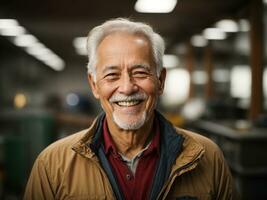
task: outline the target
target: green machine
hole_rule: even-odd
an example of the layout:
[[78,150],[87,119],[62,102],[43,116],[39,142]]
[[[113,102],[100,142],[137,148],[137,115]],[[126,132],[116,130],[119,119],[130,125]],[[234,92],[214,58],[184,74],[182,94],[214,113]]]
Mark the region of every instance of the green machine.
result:
[[34,161],[40,152],[47,146],[55,140],[56,135],[55,126],[55,122],[54,118],[52,114],[46,111],[36,110],[19,110],[17,111],[7,111],[0,114],[0,128],[1,146],[2,154],[0,158],[0,162],[3,167],[3,194],[8,193],[19,194],[23,191],[28,177]]

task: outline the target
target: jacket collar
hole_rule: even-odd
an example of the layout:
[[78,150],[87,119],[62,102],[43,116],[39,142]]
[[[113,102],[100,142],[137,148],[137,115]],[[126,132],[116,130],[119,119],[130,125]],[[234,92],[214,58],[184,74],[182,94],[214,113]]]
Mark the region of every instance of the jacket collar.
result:
[[178,175],[180,175],[196,167],[197,163],[198,160],[202,157],[205,152],[204,146],[199,142],[193,138],[191,137],[186,133],[188,131],[178,128],[175,127],[176,132],[182,135],[184,139],[183,145],[183,149],[180,154],[172,168],[172,173],[177,172],[175,173],[179,172]]
[[165,199],[167,194],[171,187],[171,186],[176,178],[176,177],[181,175],[196,168],[198,164],[199,159],[202,157],[205,152],[204,146],[190,136],[186,133],[188,131],[174,127],[177,133],[182,135],[184,139],[184,140],[181,153],[179,155],[176,159],[175,163],[173,165],[167,181],[165,183],[156,199]]
[[[171,170],[171,175],[178,170],[180,169],[179,174],[181,174],[189,170],[191,169],[186,167],[187,166],[191,163],[195,162],[197,164],[196,160],[197,161],[204,153],[204,148],[202,144],[195,140],[191,137],[187,135],[185,130],[177,128],[173,126],[167,121],[168,124],[171,125],[174,130],[184,138],[181,151],[180,150],[180,154],[177,158]],[[100,132],[102,132],[98,129],[102,129],[102,123],[105,116],[105,114],[101,113],[93,122],[89,129],[88,130],[80,140],[72,146],[72,149],[76,152],[84,157],[92,159],[97,159],[94,152],[94,148],[98,148],[97,147],[99,144],[96,142],[99,141],[99,137],[101,137]],[[164,117],[159,114],[161,119],[162,118]],[[99,133],[96,136],[95,133]],[[163,119],[164,121],[167,119]]]
[[96,142],[98,137],[101,137],[100,133],[102,128],[102,122],[105,116],[104,112],[103,114],[102,112],[93,122],[82,138],[76,143],[72,146],[72,149],[77,153],[86,158],[97,160],[98,160],[94,153],[97,144]]

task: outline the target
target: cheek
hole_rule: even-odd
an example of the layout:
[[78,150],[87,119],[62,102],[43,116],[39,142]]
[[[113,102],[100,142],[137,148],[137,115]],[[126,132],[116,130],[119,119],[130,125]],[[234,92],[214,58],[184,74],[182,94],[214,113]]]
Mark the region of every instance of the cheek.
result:
[[109,102],[109,98],[110,98],[112,94],[112,90],[110,86],[106,86],[105,84],[100,84],[101,86],[100,85],[98,92],[99,90],[99,100],[101,105],[103,109],[106,113],[107,114],[109,115],[109,113],[112,109],[113,111],[111,104]]
[[153,79],[148,79],[148,81],[144,84],[144,88],[148,93],[150,95],[156,95],[158,93],[158,89],[159,89],[157,84],[157,80]]
[[99,84],[98,90],[99,92],[100,100],[108,100],[112,95],[115,89],[113,88],[111,84],[103,83],[104,82],[99,82],[98,86]]
[[149,102],[156,101],[158,94],[158,88],[156,84],[155,83],[155,79],[154,81],[152,80],[149,81],[142,85],[142,88],[147,95],[148,95],[149,99],[148,103]]

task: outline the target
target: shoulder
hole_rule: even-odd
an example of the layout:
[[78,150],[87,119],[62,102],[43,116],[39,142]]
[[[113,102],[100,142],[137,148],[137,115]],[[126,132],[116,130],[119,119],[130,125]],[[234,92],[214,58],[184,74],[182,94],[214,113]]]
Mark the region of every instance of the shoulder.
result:
[[217,198],[215,199],[239,199],[238,195],[236,192],[234,182],[230,170],[222,152],[218,145],[208,138],[197,133],[192,132],[187,130],[179,129],[178,127],[177,131],[182,134],[183,134],[185,138],[190,141],[190,140],[194,140],[200,143],[204,148],[204,153],[202,158],[199,162],[199,168],[201,172],[206,174],[205,182],[209,179],[206,177],[211,177],[210,185],[214,184],[215,191],[214,193]]
[[177,133],[182,135],[184,137],[184,141],[183,146],[184,151],[189,152],[196,148],[196,147],[201,148],[202,148],[204,153],[203,154],[202,158],[200,159],[200,163],[206,166],[214,167],[217,166],[227,165],[224,157],[223,153],[217,144],[210,139],[198,133],[183,129],[179,128],[176,128]]
[[83,130],[68,136],[58,140],[51,144],[42,151],[38,157],[37,160],[45,161],[45,163],[49,162],[52,160],[56,160],[65,159],[67,155],[68,156],[70,156],[75,153],[74,152],[72,149],[72,146],[84,137],[84,136],[88,131],[88,129],[84,129],[86,130]]
[[220,152],[221,151],[217,144],[210,139],[198,133],[191,131],[183,129],[176,127],[175,128],[177,132],[177,133],[181,134],[184,138],[185,145],[189,145],[193,143],[196,143],[200,145],[205,149],[205,153],[218,152]]
[[178,128],[176,128],[177,133],[182,135],[184,138],[183,149],[182,151],[183,155],[188,155],[190,156],[195,155],[191,152],[196,152],[196,149],[202,149],[203,151],[202,155],[199,160],[198,163],[198,169],[202,169],[199,171],[205,172],[207,177],[218,175],[214,178],[217,179],[221,176],[219,175],[225,173],[225,175],[230,176],[228,166],[224,158],[224,156],[221,150],[215,142],[214,142],[210,139],[204,136],[194,132]]

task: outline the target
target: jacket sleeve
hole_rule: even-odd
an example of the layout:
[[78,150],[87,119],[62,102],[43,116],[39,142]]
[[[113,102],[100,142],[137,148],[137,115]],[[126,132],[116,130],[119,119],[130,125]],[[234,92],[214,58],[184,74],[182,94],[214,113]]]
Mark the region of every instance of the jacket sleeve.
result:
[[44,162],[39,158],[37,158],[32,169],[30,176],[27,183],[24,195],[24,200],[48,200],[46,199],[53,200],[54,198],[54,194],[51,179],[45,166]]
[[216,197],[213,199],[220,200],[235,200],[239,199],[235,186],[232,176],[227,164],[221,151],[220,152],[219,148],[217,152],[215,152],[214,162],[215,172],[214,172],[216,192]]

